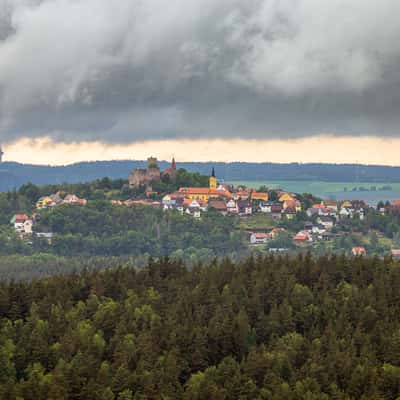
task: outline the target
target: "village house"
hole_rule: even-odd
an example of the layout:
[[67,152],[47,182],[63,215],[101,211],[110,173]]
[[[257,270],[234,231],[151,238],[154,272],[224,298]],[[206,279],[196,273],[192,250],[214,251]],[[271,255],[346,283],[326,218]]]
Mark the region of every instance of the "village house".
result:
[[187,208],[186,209],[185,213],[197,219],[201,218],[201,212],[200,207],[193,206],[195,207],[190,206]]
[[385,207],[381,207],[378,209],[377,210],[382,216],[385,215],[386,211],[386,208]]
[[237,203],[234,199],[231,199],[226,203],[227,211],[230,214],[237,214],[239,213],[239,209]]
[[252,201],[260,201],[267,202],[269,198],[268,195],[268,193],[264,192],[260,192],[252,191],[250,195],[251,202]]
[[74,194],[67,194],[64,199],[63,198],[62,204],[74,204],[83,205],[83,206],[87,204],[87,200],[86,199],[82,199],[77,196]]
[[219,212],[223,215],[227,215],[228,211],[227,209],[227,205],[224,200],[218,199],[210,199],[208,203],[208,207],[209,209],[213,209]]
[[40,197],[36,204],[36,208],[39,209],[43,209],[55,207],[57,205],[50,196],[42,196],[44,197]]
[[348,201],[350,200],[346,200],[342,202],[340,207],[343,208],[353,208],[352,202]]
[[15,215],[14,215],[10,222],[14,227],[15,231],[21,235],[28,235],[32,234],[33,222],[34,221],[25,214],[17,214]]
[[296,209],[293,207],[289,207],[283,210],[283,216],[287,219],[291,220],[292,219],[296,216]]
[[279,209],[279,211],[277,212],[281,213],[282,209],[282,204],[278,202],[270,201],[266,202],[262,201],[259,204],[259,208],[260,212],[270,214],[273,212],[273,208],[274,206],[276,211],[277,209],[278,207]]
[[61,205],[63,203],[63,199],[62,194],[60,191],[54,194],[51,194],[49,197],[52,199],[54,204],[57,205]]
[[321,203],[322,206],[326,208],[334,211],[335,212],[339,211],[338,210],[338,204],[336,200],[322,200]]
[[270,204],[271,203],[262,201],[259,204],[259,211],[262,213],[271,213],[271,209]]
[[246,188],[240,189],[242,188],[238,188],[238,189],[233,195],[234,200],[247,200],[249,199],[251,194],[251,190]]
[[353,247],[352,250],[352,255],[357,256],[365,256],[367,254],[366,251],[365,247]]
[[250,243],[254,245],[257,244],[264,244],[268,242],[269,236],[267,233],[261,232],[252,232],[250,236]]
[[331,211],[331,209],[324,206],[320,206],[319,210],[318,211],[318,215],[321,216],[326,216],[335,215],[336,213]]
[[272,240],[276,240],[279,236],[280,235],[284,232],[285,232],[285,230],[284,228],[280,228],[276,227],[277,228],[273,228],[269,233],[269,238]]
[[237,203],[239,211],[239,215],[242,216],[247,216],[252,215],[252,205],[250,201],[248,200],[238,200]]
[[282,205],[278,204],[280,205],[275,205],[271,206],[271,213],[270,215],[273,220],[279,220],[282,218],[282,214],[283,208],[282,210]]
[[291,201],[295,200],[295,196],[292,194],[285,192],[280,192],[279,195],[279,202],[284,203],[286,201]]
[[318,238],[319,240],[328,241],[332,240],[336,235],[332,234],[334,233],[328,232],[323,232],[322,234],[318,235]]
[[328,230],[332,229],[334,225],[334,221],[331,217],[325,216],[322,216],[318,217],[317,221],[319,224],[324,226],[326,230]]
[[392,259],[400,260],[400,249],[392,249],[391,252],[391,256],[394,258]]
[[285,200],[283,203],[283,209],[285,210],[289,208],[293,209],[297,212],[300,212],[302,209],[300,201],[294,199],[292,200]]
[[342,206],[339,212],[339,217],[342,219],[348,218],[352,218],[354,214],[354,209],[349,207],[344,207]]
[[312,232],[312,231],[314,224],[312,222],[308,221],[307,220],[304,224],[304,230],[311,232]]
[[319,205],[313,205],[313,206],[307,209],[306,212],[307,216],[310,218],[314,216],[315,215],[320,215],[320,210],[321,206]]
[[176,197],[173,196],[169,194],[166,194],[162,199],[162,205],[164,210],[173,209],[176,203]]
[[45,240],[49,244],[51,244],[54,236],[55,235],[51,232],[39,232],[35,233],[35,235],[37,238]]
[[312,227],[312,233],[315,234],[319,235],[325,233],[327,229],[326,228],[324,225],[320,224],[317,224]]
[[355,214],[353,214],[358,216],[360,220],[364,220],[365,216],[365,210],[364,208],[360,208],[355,210]]
[[307,231],[303,230],[301,231],[299,231],[293,238],[294,241],[300,243],[311,242],[312,240],[312,236]]

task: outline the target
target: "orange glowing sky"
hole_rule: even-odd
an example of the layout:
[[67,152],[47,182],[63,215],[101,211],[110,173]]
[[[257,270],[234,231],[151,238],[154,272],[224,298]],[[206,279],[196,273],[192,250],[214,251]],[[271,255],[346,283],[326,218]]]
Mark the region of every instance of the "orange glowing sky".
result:
[[375,137],[339,137],[325,135],[293,140],[247,140],[241,139],[193,140],[189,139],[171,140],[159,140],[136,142],[125,144],[112,144],[101,142],[81,142],[63,143],[55,142],[48,138],[32,139],[24,139],[3,145],[4,161],[15,161],[23,163],[61,165],[82,161],[130,159],[145,159],[150,155],[156,156],[161,160],[169,160],[173,154],[178,161],[212,161],[277,162],[281,163],[292,162],[357,163],[387,165],[400,165],[399,151],[400,147],[400,139],[386,139]]

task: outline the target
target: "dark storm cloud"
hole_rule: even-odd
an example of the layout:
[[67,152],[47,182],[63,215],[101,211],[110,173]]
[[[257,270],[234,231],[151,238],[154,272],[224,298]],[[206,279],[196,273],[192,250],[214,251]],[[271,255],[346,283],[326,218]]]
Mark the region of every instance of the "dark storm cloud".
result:
[[400,2],[393,0],[370,2],[363,0],[224,0],[114,0],[0,0],[0,133],[3,141],[20,137],[49,135],[58,140],[91,140],[98,139],[120,142],[151,138],[194,137],[296,137],[320,133],[398,135],[400,98],[400,25],[398,21]]

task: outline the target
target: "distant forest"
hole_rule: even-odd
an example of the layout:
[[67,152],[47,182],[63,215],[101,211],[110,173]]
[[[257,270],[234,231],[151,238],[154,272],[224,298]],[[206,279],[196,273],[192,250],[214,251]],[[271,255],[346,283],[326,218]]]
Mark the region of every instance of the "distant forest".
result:
[[[400,182],[400,167],[377,166],[349,164],[304,164],[294,163],[286,164],[264,163],[250,163],[234,162],[230,163],[210,162],[190,162],[182,163],[178,161],[178,167],[184,168],[190,172],[198,172],[202,174],[209,174],[212,167],[215,167],[218,178],[226,181],[287,180],[314,180],[332,182]],[[0,191],[5,191],[20,187],[23,183],[31,182],[38,185],[50,184],[84,182],[92,181],[106,176],[112,179],[126,178],[133,169],[146,166],[146,161],[99,161],[79,163],[65,166],[40,166],[7,162],[0,164]],[[164,169],[169,166],[169,162],[159,162],[160,168]]]

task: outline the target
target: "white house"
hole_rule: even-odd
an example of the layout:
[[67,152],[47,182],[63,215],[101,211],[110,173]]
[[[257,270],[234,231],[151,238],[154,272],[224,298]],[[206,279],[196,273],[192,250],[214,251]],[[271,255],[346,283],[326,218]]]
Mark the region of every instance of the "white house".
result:
[[[26,232],[25,229],[29,229],[31,233],[32,229],[33,221],[25,214],[18,214],[14,215],[10,222],[13,224],[14,228],[18,233],[23,234]],[[26,222],[29,221],[31,222]]]
[[269,236],[267,233],[259,233],[255,232],[257,233],[252,233],[250,236],[250,243],[253,244],[263,244],[267,243]]
[[339,215],[342,218],[352,218],[354,211],[352,208],[344,207],[343,206],[340,210]]
[[250,201],[246,200],[238,200],[237,204],[239,209],[239,215],[243,216],[247,216],[252,214],[252,205]]
[[87,204],[87,200],[86,199],[82,199],[77,196],[74,194],[67,194],[63,201],[63,204],[76,204],[85,205]]
[[176,199],[173,198],[168,194],[163,197],[162,202],[163,207],[165,210],[173,208],[176,203]]
[[237,214],[239,211],[239,209],[236,201],[232,199],[231,199],[226,203],[227,211],[227,212],[233,214]]
[[312,233],[317,234],[322,234],[326,232],[326,230],[325,226],[321,224],[317,224],[312,227]]
[[325,216],[320,216],[317,221],[318,223],[322,225],[328,230],[328,229],[332,229],[334,225],[334,221],[332,218]]

